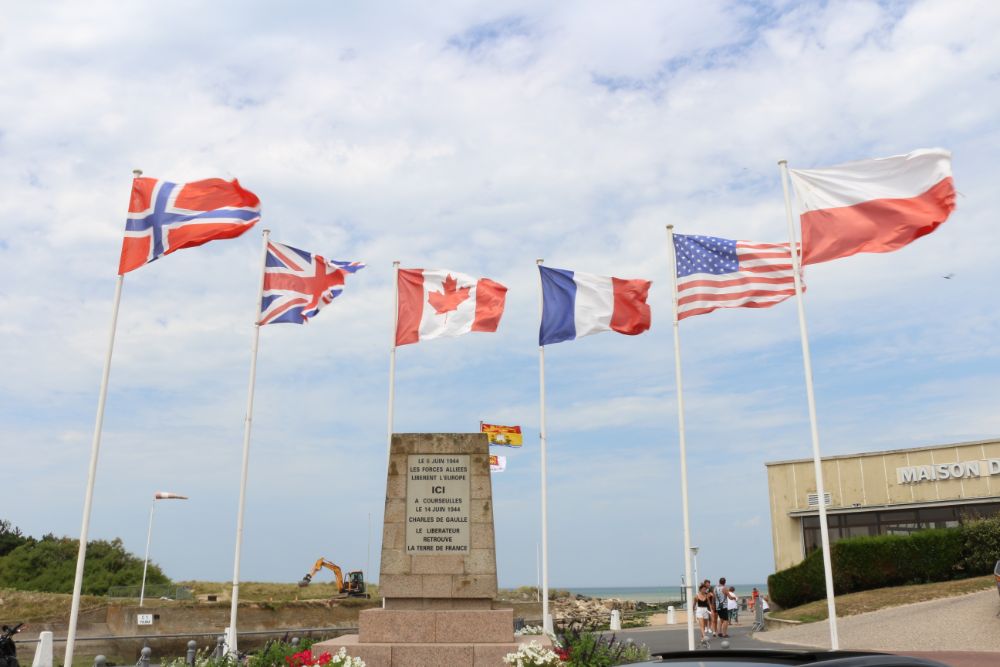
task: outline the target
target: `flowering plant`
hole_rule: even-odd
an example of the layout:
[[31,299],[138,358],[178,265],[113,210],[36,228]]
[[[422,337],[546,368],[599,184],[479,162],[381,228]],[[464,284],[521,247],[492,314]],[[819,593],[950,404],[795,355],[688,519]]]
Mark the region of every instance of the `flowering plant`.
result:
[[285,658],[289,667],[366,667],[365,663],[361,658],[357,657],[347,656],[346,648],[341,647],[336,655],[331,655],[328,651],[316,656],[308,649]]
[[516,652],[507,654],[504,658],[504,663],[512,667],[553,667],[558,666],[561,662],[560,656],[556,653],[546,648],[536,641],[533,641],[528,644],[520,644]]
[[540,635],[545,634],[543,626],[537,625],[525,625],[520,629],[514,632],[515,636],[532,635]]

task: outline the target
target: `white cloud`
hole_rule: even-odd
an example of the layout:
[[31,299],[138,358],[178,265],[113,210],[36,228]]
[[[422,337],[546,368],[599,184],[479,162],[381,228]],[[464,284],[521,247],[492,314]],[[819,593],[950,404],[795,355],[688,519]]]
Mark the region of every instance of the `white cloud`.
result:
[[[960,209],[937,233],[896,253],[809,267],[807,301],[824,448],[833,453],[996,435],[997,343],[995,156],[999,147],[1000,11],[990,3],[926,2],[628,4],[455,3],[432,12],[395,5],[304,5],[294,12],[259,4],[197,6],[126,6],[110,3],[11,6],[0,40],[0,168],[0,307],[0,431],[19,504],[12,520],[30,533],[76,531],[131,168],[174,181],[232,175],[260,195],[273,238],[334,257],[367,261],[335,304],[307,327],[270,327],[262,331],[244,570],[249,578],[293,580],[303,569],[273,546],[278,535],[305,535],[303,548],[359,565],[366,557],[367,513],[381,520],[392,261],[490,276],[511,287],[501,333],[409,346],[398,351],[397,430],[472,430],[480,419],[512,421],[537,430],[537,257],[554,266],[652,279],[653,331],[634,340],[610,335],[552,347],[547,355],[552,471],[553,580],[563,584],[619,584],[596,575],[620,564],[611,548],[579,551],[612,525],[616,542],[636,546],[635,583],[673,583],[680,570],[676,434],[665,227],[746,239],[783,240],[787,233],[776,160],[811,166],[941,144],[954,150]],[[143,547],[145,500],[155,487],[181,482],[199,508],[164,524],[160,561],[172,576],[227,578],[260,237],[252,235],[177,253],[126,277],[94,513],[93,535],[121,535],[134,551]],[[768,310],[718,312],[681,327],[691,476],[707,480],[721,469],[748,499],[739,510],[695,502],[693,521],[709,567],[760,582],[772,565],[763,527],[748,522],[767,513],[762,461],[809,455],[795,308],[787,303]],[[502,584],[533,582],[538,462],[532,435],[496,488]],[[727,544],[710,527],[722,515],[737,534],[763,544],[736,564],[710,562]],[[337,498],[341,525],[313,511],[316,497]],[[202,544],[199,562],[174,545]]]

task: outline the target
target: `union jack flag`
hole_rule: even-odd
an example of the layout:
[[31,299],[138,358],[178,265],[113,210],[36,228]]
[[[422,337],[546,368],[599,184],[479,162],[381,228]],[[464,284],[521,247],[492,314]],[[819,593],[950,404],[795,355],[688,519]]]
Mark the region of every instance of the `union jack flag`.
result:
[[269,240],[265,264],[262,302],[258,324],[263,325],[283,322],[303,324],[342,293],[346,274],[356,272],[366,266],[362,263],[328,260],[320,256]]
[[252,227],[260,218],[260,201],[255,194],[241,187],[237,180],[227,181],[217,178],[188,183],[172,183],[152,178],[134,178],[118,273],[122,275],[179,249],[201,245],[212,240],[238,237]]

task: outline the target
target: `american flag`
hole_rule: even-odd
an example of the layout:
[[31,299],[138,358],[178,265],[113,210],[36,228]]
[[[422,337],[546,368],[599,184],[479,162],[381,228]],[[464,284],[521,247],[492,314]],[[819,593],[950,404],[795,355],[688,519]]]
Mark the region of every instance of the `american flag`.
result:
[[262,325],[282,322],[303,324],[342,293],[346,275],[366,267],[363,263],[328,260],[320,256],[282,244],[269,241],[265,264],[263,294],[258,324]]
[[674,234],[677,278],[678,320],[722,308],[737,307],[769,307],[794,295],[794,280],[791,255],[787,244],[758,243],[705,236]]
[[260,202],[255,194],[241,187],[237,180],[227,181],[216,178],[187,183],[173,183],[146,177],[134,178],[118,273],[122,275],[179,249],[201,245],[211,240],[236,238],[252,227],[260,218]]

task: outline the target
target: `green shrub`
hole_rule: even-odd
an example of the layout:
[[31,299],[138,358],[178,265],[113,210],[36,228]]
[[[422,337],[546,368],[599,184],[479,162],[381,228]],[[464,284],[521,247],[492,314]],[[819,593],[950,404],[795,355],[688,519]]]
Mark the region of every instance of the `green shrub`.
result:
[[[979,575],[991,571],[1000,551],[1000,518],[967,523],[957,528],[923,530],[907,536],[887,535],[871,537],[859,537],[840,540],[830,547],[835,592],[841,594],[889,586],[945,581]],[[788,608],[826,597],[826,591],[821,550],[815,550],[797,565],[771,575],[768,579],[769,596],[777,605]]]
[[563,663],[571,667],[610,667],[648,660],[650,655],[646,646],[628,641],[617,641],[614,635],[608,636],[586,629],[575,623],[571,623],[556,630],[557,640],[567,657]]
[[[61,593],[72,593],[79,545],[78,539],[58,538],[50,534],[40,540],[30,539],[0,558],[0,586],[19,590]],[[87,546],[82,592],[91,595],[105,595],[111,586],[134,585],[142,581],[143,561],[126,551],[121,540],[116,538],[110,542],[102,540],[90,541]],[[146,579],[147,584],[171,584],[158,566],[150,562]]]
[[310,648],[315,641],[310,638],[303,638],[298,645],[293,646],[289,641],[270,641],[259,651],[249,654],[247,662],[247,667],[287,667],[286,658]]
[[20,529],[15,526],[8,520],[0,520],[0,556],[3,556],[19,546],[27,542],[31,539],[23,534]]
[[971,521],[963,525],[964,565],[968,576],[974,576],[992,573],[995,565],[1000,558],[1000,515],[990,518]]

